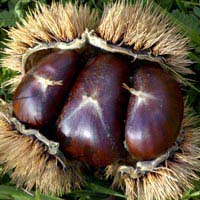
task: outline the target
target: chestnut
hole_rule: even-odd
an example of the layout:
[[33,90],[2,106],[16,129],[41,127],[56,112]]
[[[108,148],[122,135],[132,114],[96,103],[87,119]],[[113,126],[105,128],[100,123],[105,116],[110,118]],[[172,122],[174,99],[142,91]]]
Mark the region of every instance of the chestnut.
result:
[[13,111],[16,117],[22,122],[32,127],[37,128],[41,128],[52,121],[55,118],[62,107],[66,93],[69,89],[70,84],[75,74],[77,67],[78,54],[74,51],[70,51],[58,50],[47,55],[40,60],[37,65],[30,69],[24,77],[14,93],[13,100]]
[[[86,5],[80,5],[69,2],[64,4],[60,1],[55,1],[50,5],[36,4],[35,9],[27,14],[25,19],[8,31],[9,40],[5,43],[4,57],[1,61],[1,65],[19,72],[19,76],[7,81],[15,87],[23,80],[15,93],[14,108],[15,116],[25,121],[20,124],[10,112],[12,106],[0,101],[1,112],[0,119],[0,162],[5,172],[12,172],[11,179],[19,187],[25,188],[29,191],[36,189],[41,193],[56,196],[62,196],[72,190],[80,188],[85,182],[83,174],[87,172],[95,174],[97,178],[102,178],[101,169],[92,167],[87,171],[82,163],[70,158],[70,156],[96,166],[106,166],[106,177],[113,177],[113,189],[120,187],[124,190],[127,199],[153,200],[178,199],[182,197],[185,191],[192,190],[193,182],[199,179],[200,160],[199,156],[200,132],[198,116],[194,115],[191,109],[186,107],[179,137],[176,139],[182,119],[182,98],[178,86],[168,73],[153,64],[140,65],[144,61],[161,64],[163,68],[168,69],[181,84],[184,79],[181,74],[189,75],[192,71],[188,67],[192,62],[188,59],[190,41],[174,23],[151,1],[143,1],[135,0],[133,6],[131,2],[121,0],[106,4],[102,12],[98,9],[92,9]],[[92,57],[104,53],[113,55],[104,55],[98,56],[86,66],[71,93],[68,101],[67,98],[76,77],[70,75],[76,66],[77,54],[74,50],[63,58],[59,58],[51,51],[57,51],[58,48],[76,50],[80,52],[78,62],[81,67]],[[126,83],[126,74],[128,70],[122,57],[130,61],[134,60],[134,64],[129,63],[130,69],[142,67],[136,74],[131,85],[126,87],[132,94],[122,88],[122,82]],[[46,57],[51,54],[52,61],[45,61],[53,71],[38,76],[40,60]],[[123,155],[128,153],[123,146],[125,138],[125,124],[128,101],[127,95],[131,95],[128,111],[126,126],[126,146],[132,156]],[[55,142],[56,128],[54,122],[58,123],[57,138],[60,142],[65,153],[65,158]],[[57,117],[67,99],[66,105],[58,122]],[[38,128],[51,121],[53,126]],[[112,162],[121,157],[125,158],[120,162]],[[60,73],[61,67],[66,65],[67,69]],[[73,83],[65,86],[65,81],[71,81]],[[60,61],[62,65],[56,65]],[[131,158],[136,157],[138,161]],[[176,140],[176,144],[171,144]]]
[[57,136],[59,142],[64,153],[71,156],[74,159],[82,161],[94,167],[103,167],[123,157],[124,148],[123,147],[124,121],[126,106],[128,103],[127,92],[122,87],[122,83],[127,81],[130,75],[130,65],[124,60],[115,55],[109,54],[103,54],[97,56],[86,64],[86,65],[76,81],[71,91],[68,99],[62,111],[57,124],[58,125]]
[[125,86],[132,94],[130,98],[128,106],[125,130],[125,140],[127,148],[129,152],[132,156],[138,160],[149,160],[153,159],[157,157],[163,153],[172,146],[180,132],[181,123],[183,118],[183,99],[180,88],[178,84],[172,77],[172,76],[155,64],[149,63],[150,64],[145,64],[136,71],[133,78],[132,82],[134,89],[129,88]]

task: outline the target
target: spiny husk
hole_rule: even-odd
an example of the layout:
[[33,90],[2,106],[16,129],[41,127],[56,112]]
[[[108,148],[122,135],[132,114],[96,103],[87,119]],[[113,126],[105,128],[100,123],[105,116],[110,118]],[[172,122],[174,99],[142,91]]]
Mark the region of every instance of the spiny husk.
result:
[[[22,63],[23,57],[26,53],[26,51],[43,44],[49,44],[53,42],[61,42],[68,43],[80,37],[86,31],[94,29],[98,35],[109,44],[113,44],[119,47],[124,47],[128,51],[130,47],[134,53],[141,53],[141,55],[145,54],[150,57],[154,57],[168,65],[166,69],[173,68],[177,73],[188,74],[193,73],[187,66],[192,62],[187,58],[188,52],[188,44],[189,40],[181,34],[178,28],[169,19],[169,17],[162,13],[158,7],[154,7],[152,2],[145,5],[142,1],[137,1],[132,5],[126,1],[117,1],[116,3],[112,3],[105,6],[102,17],[99,24],[97,12],[95,10],[90,11],[89,7],[73,5],[69,2],[64,6],[60,3],[54,3],[50,6],[37,4],[35,10],[30,12],[24,20],[22,20],[22,25],[18,24],[16,28],[12,28],[8,31],[9,39],[5,44],[8,47],[4,49],[5,56],[2,61],[3,66],[17,71],[21,74],[13,79],[8,81],[6,84],[12,84],[15,88],[21,80],[24,74],[24,67]],[[184,83],[181,79],[176,76],[176,77],[180,82]]]
[[[22,57],[25,53],[27,49],[32,48],[42,43],[59,42],[70,42],[77,38],[80,38],[82,34],[86,28],[91,29],[96,25],[97,14],[95,10],[91,11],[88,6],[78,6],[71,3],[67,3],[64,7],[62,3],[54,3],[50,6],[37,3],[36,8],[32,11],[30,11],[26,18],[21,21],[21,24],[18,23],[16,27],[11,28],[8,32],[9,40],[4,44],[8,47],[4,49],[5,58],[3,58],[2,63],[3,66],[19,72],[22,74],[24,73],[24,68],[22,65]],[[22,79],[20,78],[13,80],[13,82],[18,80],[18,82]]]
[[177,72],[184,74],[193,73],[187,66],[192,62],[187,58],[188,52],[188,46],[189,40],[181,34],[179,28],[170,21],[168,16],[161,11],[159,7],[155,7],[151,1],[145,5],[144,5],[143,1],[136,1],[136,3],[132,5],[126,1],[117,1],[119,2],[109,5],[105,5],[104,12],[97,30],[98,35],[105,40],[112,44],[120,46],[130,47],[135,52],[144,52],[148,53],[153,56],[157,57],[162,56],[167,64],[174,67]]
[[67,165],[65,170],[58,166],[59,162],[56,157],[49,154],[46,146],[33,137],[20,134],[9,119],[11,118],[10,106],[4,102],[1,102],[0,107],[0,162],[4,167],[5,172],[9,172],[12,171],[11,180],[19,187],[24,187],[29,191],[34,188],[40,191],[45,194],[60,195],[64,194],[68,192],[72,189],[78,189],[84,181],[80,168],[80,164],[76,162],[70,162],[65,165]]
[[200,150],[199,146],[200,142],[200,128],[196,128],[198,123],[198,126],[200,121],[198,117],[193,115],[191,109],[187,108],[185,110],[185,116],[182,125],[183,130],[185,131],[184,136],[184,140],[180,147],[180,151],[175,153],[174,158],[167,160],[161,165],[156,168],[151,172],[146,172],[148,173],[138,178],[134,178],[129,174],[124,174],[118,173],[119,164],[113,165],[108,166],[106,174],[108,176],[115,176],[113,183],[113,186],[119,186],[125,191],[128,200],[169,200],[173,199],[176,200],[180,199],[185,191],[193,188],[193,180],[199,180],[199,177],[196,172],[198,172],[200,168]]

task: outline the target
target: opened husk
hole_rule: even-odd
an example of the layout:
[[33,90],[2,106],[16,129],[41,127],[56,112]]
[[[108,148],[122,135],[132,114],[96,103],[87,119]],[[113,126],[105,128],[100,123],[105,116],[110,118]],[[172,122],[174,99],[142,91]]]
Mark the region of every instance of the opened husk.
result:
[[[37,4],[35,10],[30,12],[24,20],[14,28],[12,28],[8,31],[9,39],[5,44],[7,46],[4,51],[5,56],[2,61],[2,65],[18,72],[18,76],[9,80],[6,84],[12,84],[15,89],[25,74],[24,66],[29,56],[38,51],[51,48],[78,49],[84,48],[84,45],[88,43],[93,46],[100,48],[106,51],[120,53],[132,57],[134,62],[137,58],[157,62],[167,70],[171,71],[174,76],[182,83],[181,74],[187,74],[194,73],[187,67],[192,63],[187,57],[189,50],[188,45],[189,41],[170,20],[168,16],[164,15],[159,8],[153,6],[153,3],[143,4],[143,2],[138,1],[133,5],[124,1],[119,1],[105,6],[101,19],[98,19],[98,15],[96,11],[90,11],[88,6],[79,6],[68,3],[64,6],[60,3],[58,4],[54,3],[50,6]],[[18,186],[25,187],[29,190],[33,189],[34,187],[47,194],[61,195],[75,188],[79,188],[84,181],[79,166],[72,162],[67,163],[67,170],[58,167],[58,160],[53,156],[49,154],[46,146],[32,136],[25,136],[16,130],[14,125],[11,120],[12,116],[10,105],[2,101],[1,105],[0,126],[0,163],[4,165],[5,172],[13,170],[12,179]],[[129,174],[123,174],[119,171],[121,164],[109,165],[106,172],[107,176],[115,176],[113,185],[121,186],[124,190],[129,200],[137,199],[146,200],[180,199],[184,191],[193,187],[192,180],[200,179],[196,173],[200,168],[199,154],[200,130],[197,123],[199,119],[191,114],[193,111],[185,107],[185,114],[182,126],[184,133],[184,139],[180,146],[180,150],[174,154],[173,158],[169,159],[152,171],[138,178],[134,178]]]

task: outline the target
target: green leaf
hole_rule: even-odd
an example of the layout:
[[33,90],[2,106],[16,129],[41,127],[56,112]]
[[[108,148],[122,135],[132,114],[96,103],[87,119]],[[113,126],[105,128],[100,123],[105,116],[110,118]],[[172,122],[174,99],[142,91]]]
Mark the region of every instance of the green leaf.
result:
[[18,17],[20,20],[20,18],[24,18],[25,16],[25,14],[29,5],[30,2],[31,4],[31,0],[20,0],[22,1],[18,1],[15,6],[14,8],[15,12],[15,13]]
[[17,19],[13,11],[9,11],[3,10],[5,11],[1,11],[0,14],[0,27],[7,27],[14,26],[16,23]]
[[29,195],[24,192],[20,191],[20,190],[15,188],[11,186],[0,185],[0,195],[4,197],[4,198],[18,200],[34,200],[34,197]]
[[189,200],[190,196],[191,190],[187,190],[189,191],[186,191],[181,199],[184,200]]
[[169,0],[161,1],[157,0],[156,2],[162,7],[168,10],[168,11],[172,8],[174,0]]
[[123,198],[126,198],[126,196],[121,194],[121,193],[114,191],[111,189],[104,187],[103,186],[92,183],[88,183],[87,185],[86,183],[86,187],[96,192],[109,195]]
[[182,1],[186,7],[187,6],[189,8],[191,8],[191,6],[200,6],[200,2],[193,2],[196,0],[190,1],[192,0],[185,1],[187,0],[182,0]]
[[11,78],[12,77],[17,75],[17,73],[9,69],[4,67],[0,67],[0,98],[4,99],[4,100],[8,101],[10,100],[12,95],[9,90],[9,87],[6,87],[2,84]]
[[200,22],[199,24],[200,19],[200,17],[199,19],[196,15],[192,14],[194,13],[186,14],[185,13],[180,11],[180,10],[177,9],[172,12],[172,13],[176,18],[178,20],[186,25],[187,27],[192,29],[198,33],[200,33]]
[[[200,46],[200,34],[196,29],[199,25],[199,21],[198,19],[198,24],[196,28],[195,29],[193,28],[194,26],[193,22],[191,22],[192,24],[192,28],[190,24],[186,24],[184,20],[181,18],[185,15],[188,17],[184,17],[186,20],[187,21],[189,20],[185,18],[189,17],[190,19],[189,15],[185,14],[186,13],[180,14],[183,13],[179,10],[175,11],[174,10],[175,14],[172,14],[170,13],[166,10],[162,8],[156,3],[154,1],[154,5],[157,6],[159,6],[160,7],[162,12],[168,15],[170,19],[182,29],[183,33],[187,35],[189,38],[190,36],[191,41],[192,41]],[[199,31],[199,28],[198,29]]]
[[67,200],[68,198],[72,199],[87,200],[102,200],[108,197],[107,195],[103,194],[95,193],[94,191],[88,190],[81,190],[77,191],[74,191],[67,195]]
[[176,3],[180,10],[184,11],[185,13],[187,10],[184,4],[181,0],[176,0]]
[[200,56],[198,56],[198,55],[191,52],[189,55],[189,56],[191,59],[192,60],[198,63],[200,63]]
[[[11,10],[14,11],[14,8],[16,4],[18,1],[19,0],[9,0],[8,3],[8,7],[11,12]],[[21,1],[22,0],[20,0],[20,1]]]
[[198,17],[200,18],[200,7],[196,7],[196,5],[193,9],[194,14]]
[[195,49],[196,52],[199,53],[200,53],[200,46],[197,46]]
[[48,195],[43,195],[38,193],[36,197],[35,196],[35,200],[64,200],[64,199],[56,197],[55,197]]
[[200,191],[197,191],[193,193],[189,196],[194,197],[200,197]]
[[2,199],[3,200],[8,200],[6,199],[13,200],[63,200],[63,199],[56,197],[54,197],[46,195],[42,195],[38,193],[35,194],[37,195],[31,195],[26,193],[19,189],[16,189],[16,188],[12,186],[0,185],[0,200]]
[[98,184],[94,183],[86,183],[85,185],[85,189],[81,190],[74,191],[67,195],[68,197],[72,197],[76,199],[83,200],[102,200],[108,198],[109,196],[113,196],[117,198],[124,199],[126,199],[126,196],[118,192],[114,191],[113,190]]
[[[0,52],[1,52],[1,49],[2,51],[5,46],[3,43],[4,40],[6,39],[7,35],[6,31],[1,28],[0,29]],[[0,58],[1,58],[2,54],[3,53],[0,53]]]
[[9,0],[0,0],[0,4],[3,3],[7,2]]

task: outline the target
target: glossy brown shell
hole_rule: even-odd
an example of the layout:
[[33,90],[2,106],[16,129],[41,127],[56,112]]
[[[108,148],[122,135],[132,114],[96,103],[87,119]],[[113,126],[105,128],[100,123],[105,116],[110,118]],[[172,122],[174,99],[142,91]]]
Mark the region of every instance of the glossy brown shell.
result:
[[123,60],[111,54],[107,54],[105,55],[101,55],[96,57],[86,65],[73,87],[68,100],[63,110],[58,122],[58,129],[57,136],[62,148],[63,152],[70,155],[75,159],[82,161],[96,167],[105,166],[124,156],[123,140],[124,128],[124,123],[123,118],[125,114],[126,106],[128,102],[127,97],[128,92],[122,88],[122,83],[127,81],[130,74],[130,66]]
[[130,154],[138,160],[148,160],[153,159],[163,153],[172,146],[176,139],[179,133],[182,119],[183,117],[183,99],[180,88],[177,82],[169,74],[159,67],[152,63],[153,64],[146,64],[137,70],[134,75],[133,82],[133,86],[136,91],[142,93],[139,95],[131,95],[128,107],[125,132],[125,139],[128,150]]
[[32,127],[37,128],[41,128],[48,123],[50,123],[55,118],[62,107],[66,95],[70,85],[72,79],[76,71],[78,54],[74,51],[65,51],[59,50],[48,55],[41,59],[39,63],[35,67],[28,71],[17,88],[14,94],[13,99],[13,110],[16,117],[22,122]]

